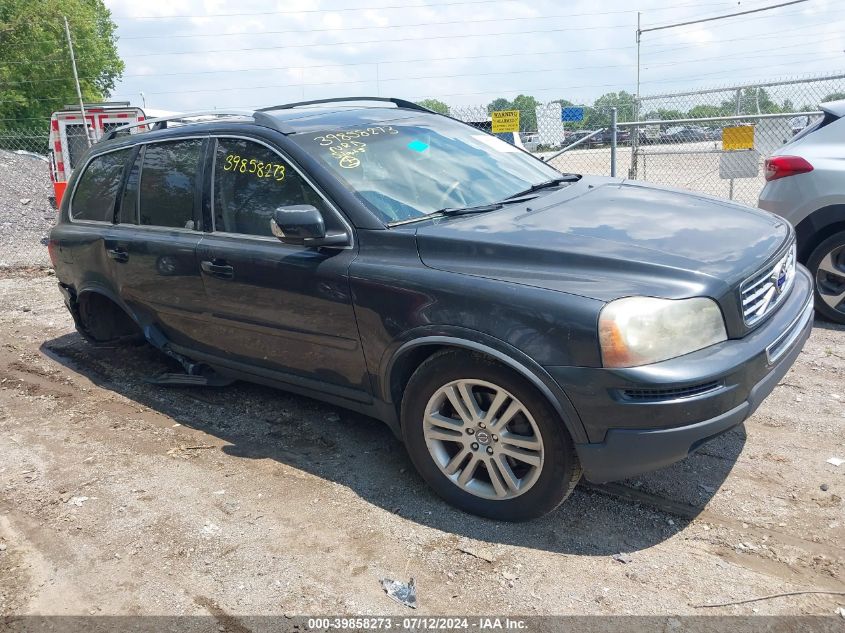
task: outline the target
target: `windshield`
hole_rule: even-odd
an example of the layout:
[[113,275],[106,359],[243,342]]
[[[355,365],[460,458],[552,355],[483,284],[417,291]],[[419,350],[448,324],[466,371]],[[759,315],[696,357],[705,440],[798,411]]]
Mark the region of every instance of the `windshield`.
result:
[[421,115],[367,127],[299,133],[290,137],[315,157],[354,192],[383,222],[390,223],[414,219],[445,208],[463,208],[494,203],[541,183],[560,177],[560,173],[505,141],[448,118],[432,115]]

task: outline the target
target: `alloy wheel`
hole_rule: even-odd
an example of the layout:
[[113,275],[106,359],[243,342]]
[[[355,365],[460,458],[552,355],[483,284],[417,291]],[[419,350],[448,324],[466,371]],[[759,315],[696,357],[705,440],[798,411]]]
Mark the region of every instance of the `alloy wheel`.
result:
[[816,286],[820,299],[832,309],[845,313],[845,244],[836,247],[823,258],[819,264],[816,273]]
[[461,489],[478,497],[499,500],[511,499],[525,493],[535,484],[542,470],[544,461],[544,447],[539,429],[529,410],[514,396],[506,390],[490,382],[472,379],[459,379],[442,386],[433,394],[426,405],[424,423],[424,438],[430,454],[442,473]]

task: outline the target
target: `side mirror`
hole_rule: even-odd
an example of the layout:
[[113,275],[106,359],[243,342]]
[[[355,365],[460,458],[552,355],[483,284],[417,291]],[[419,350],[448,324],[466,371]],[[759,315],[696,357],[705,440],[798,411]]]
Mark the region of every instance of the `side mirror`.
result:
[[272,234],[283,243],[289,244],[315,247],[332,246],[344,246],[348,244],[348,236],[345,232],[327,233],[322,215],[317,208],[311,205],[292,205],[277,208],[270,221]]

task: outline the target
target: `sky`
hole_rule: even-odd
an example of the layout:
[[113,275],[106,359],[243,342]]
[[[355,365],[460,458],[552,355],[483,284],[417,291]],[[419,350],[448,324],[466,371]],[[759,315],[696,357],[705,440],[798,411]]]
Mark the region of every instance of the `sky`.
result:
[[[637,50],[635,36],[639,10],[643,29],[779,4],[786,0],[634,0],[555,0],[218,0],[105,0],[118,27],[118,47],[127,67],[111,98],[142,105],[142,91],[147,108],[181,111],[223,108],[250,108],[307,99],[343,96],[390,96],[418,100],[433,96],[452,106],[488,104],[493,98],[530,94],[542,102],[561,99],[588,104],[604,92],[636,91]],[[810,0],[803,3],[724,20],[643,33],[641,51],[641,94],[645,95],[845,71],[845,3],[828,0]]]

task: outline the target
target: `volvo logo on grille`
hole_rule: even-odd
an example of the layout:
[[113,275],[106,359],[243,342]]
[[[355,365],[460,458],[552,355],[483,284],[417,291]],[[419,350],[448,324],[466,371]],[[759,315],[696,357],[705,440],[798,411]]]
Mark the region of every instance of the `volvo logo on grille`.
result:
[[480,430],[475,435],[477,442],[484,445],[489,444],[490,440],[490,435],[486,431]]
[[772,282],[776,294],[781,294],[785,287],[787,279],[787,262],[785,261],[777,271],[772,276]]

